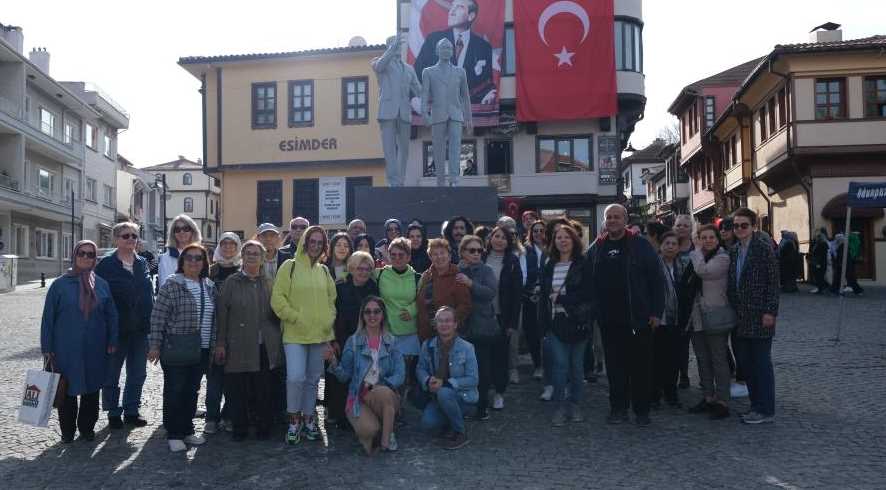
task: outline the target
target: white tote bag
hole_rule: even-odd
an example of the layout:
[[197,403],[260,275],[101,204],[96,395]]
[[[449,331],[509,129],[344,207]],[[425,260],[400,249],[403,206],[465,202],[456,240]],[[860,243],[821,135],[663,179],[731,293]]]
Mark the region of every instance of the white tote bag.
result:
[[18,414],[18,422],[36,427],[47,427],[50,417],[61,374],[49,372],[41,369],[28,369]]

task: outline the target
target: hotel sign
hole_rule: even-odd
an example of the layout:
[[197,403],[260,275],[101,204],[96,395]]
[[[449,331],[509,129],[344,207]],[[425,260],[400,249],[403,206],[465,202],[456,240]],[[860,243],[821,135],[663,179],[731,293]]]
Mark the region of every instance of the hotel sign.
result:
[[337,138],[307,138],[303,139],[295,138],[293,139],[285,140],[281,140],[278,145],[279,150],[284,152],[303,151],[332,150],[337,149]]

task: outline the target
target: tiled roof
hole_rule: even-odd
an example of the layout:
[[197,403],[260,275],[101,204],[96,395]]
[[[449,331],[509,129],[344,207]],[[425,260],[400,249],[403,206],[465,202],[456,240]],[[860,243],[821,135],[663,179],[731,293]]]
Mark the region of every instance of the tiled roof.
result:
[[660,138],[657,138],[647,146],[634,152],[630,155],[622,159],[623,164],[641,163],[645,163],[663,161],[669,151],[673,151],[674,145],[667,142]]
[[151,166],[145,167],[142,169],[151,171],[162,170],[173,170],[196,169],[202,169],[202,164],[185,159],[179,159],[173,161]]
[[727,86],[733,86],[738,87],[758,65],[764,61],[766,57],[760,57],[735,66],[716,74],[694,82],[684,87],[669,108],[669,112],[676,113],[677,109],[681,104],[686,96],[696,96],[701,89],[706,87]]
[[875,35],[868,37],[859,39],[827,42],[814,42],[790,44],[780,44],[775,46],[773,53],[774,54],[834,51],[886,48],[886,35]]
[[183,57],[179,59],[178,64],[181,65],[244,61],[289,58],[346,53],[373,51],[377,51],[386,49],[386,45],[381,44],[377,45],[353,46],[314,49],[310,50],[270,53],[254,53],[231,55],[205,56],[199,56]]

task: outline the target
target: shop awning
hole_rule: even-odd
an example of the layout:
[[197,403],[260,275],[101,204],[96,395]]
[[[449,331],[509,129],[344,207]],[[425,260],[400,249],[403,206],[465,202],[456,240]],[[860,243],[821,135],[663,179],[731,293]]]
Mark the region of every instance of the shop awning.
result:
[[[848,193],[842,193],[831,199],[822,209],[821,213],[822,217],[829,219],[841,219],[845,220],[846,216],[846,208],[848,200]],[[853,208],[852,215],[853,218],[881,218],[885,215],[883,208]]]

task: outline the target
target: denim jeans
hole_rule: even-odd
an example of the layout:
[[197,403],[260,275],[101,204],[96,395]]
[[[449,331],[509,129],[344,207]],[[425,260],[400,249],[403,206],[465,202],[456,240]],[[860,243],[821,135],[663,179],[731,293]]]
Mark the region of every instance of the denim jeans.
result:
[[584,355],[587,344],[587,340],[572,344],[565,343],[554,335],[550,335],[549,339],[553,370],[552,377],[554,388],[554,401],[565,401],[565,389],[568,383],[570,388],[569,401],[576,403],[582,402],[584,391]]
[[546,386],[553,386],[553,355],[551,351],[551,341],[552,333],[548,333],[542,340],[542,354],[543,376],[543,384]]
[[189,366],[170,366],[162,363],[164,378],[163,401],[163,419],[165,428],[167,432],[167,439],[174,440],[183,438],[194,433],[193,419],[196,413],[198,394],[203,370],[200,364]]
[[[147,339],[146,334],[132,334],[127,337],[120,337],[116,352],[108,356],[108,364],[106,377],[102,392],[102,404],[103,410],[108,411],[108,416],[119,417],[124,414],[134,416],[139,414],[142,391],[147,375],[146,369]],[[123,395],[122,408],[120,404],[120,389],[119,382],[124,360],[126,365],[126,377]]]
[[740,360],[740,364],[745,371],[752,411],[767,416],[775,416],[775,385],[774,372],[771,357],[772,339],[752,338],[738,338],[735,346],[736,353]]
[[206,375],[207,384],[205,397],[206,417],[206,421],[218,422],[221,418],[221,403],[224,392],[224,366],[215,364],[213,358],[212,353],[210,349],[201,349],[201,375]]
[[454,389],[447,387],[441,387],[426,406],[423,412],[421,420],[421,426],[423,430],[431,431],[448,428],[455,432],[461,433],[465,433],[464,418],[465,413],[472,409],[475,405],[466,403],[458,394]]
[[305,415],[310,415],[315,413],[319,380],[323,373],[324,364],[323,355],[326,343],[310,344],[300,344],[288,343],[283,345],[286,359],[286,376],[287,412],[291,414],[301,413]]

